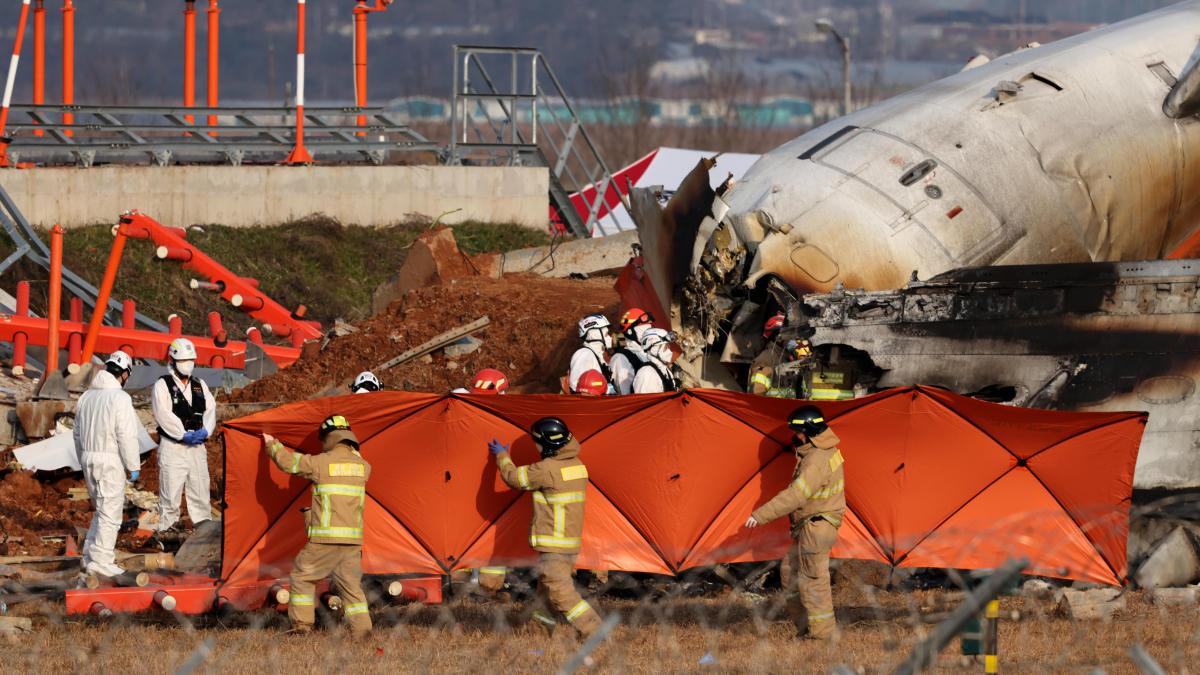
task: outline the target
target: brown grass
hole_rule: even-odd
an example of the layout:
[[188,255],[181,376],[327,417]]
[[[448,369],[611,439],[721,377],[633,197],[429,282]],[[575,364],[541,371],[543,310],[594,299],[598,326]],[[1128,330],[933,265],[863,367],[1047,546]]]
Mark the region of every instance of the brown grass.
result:
[[[213,648],[201,671],[222,673],[495,672],[553,672],[573,654],[577,643],[562,627],[552,638],[526,625],[521,606],[468,600],[444,606],[394,608],[375,614],[377,631],[359,643],[340,630],[320,631],[309,637],[283,635],[281,617],[256,615],[224,627],[211,621],[199,628],[164,617],[139,617],[108,623],[40,618],[37,632],[0,645],[0,660],[6,672],[174,672],[208,639]],[[844,593],[837,612],[843,636],[834,646],[796,640],[778,605],[778,593],[761,598],[731,594],[715,598],[677,599],[654,603],[615,601],[600,603],[605,612],[620,611],[624,622],[597,653],[594,671],[648,673],[695,672],[825,672],[842,663],[861,672],[891,672],[917,640],[932,628],[919,617],[949,608],[955,600],[943,591],[877,592],[871,600],[859,594]],[[1140,642],[1170,672],[1194,671],[1200,659],[1196,608],[1169,609],[1153,606],[1141,593],[1130,593],[1127,611],[1112,623],[1078,623],[1050,616],[1050,602],[1006,597],[1003,612],[1020,611],[1021,620],[1004,620],[1000,635],[1002,672],[1086,672],[1099,667],[1110,673],[1136,672],[1126,649]],[[956,640],[943,652],[938,672],[981,672],[981,664],[963,665]],[[707,653],[716,663],[699,665]]]

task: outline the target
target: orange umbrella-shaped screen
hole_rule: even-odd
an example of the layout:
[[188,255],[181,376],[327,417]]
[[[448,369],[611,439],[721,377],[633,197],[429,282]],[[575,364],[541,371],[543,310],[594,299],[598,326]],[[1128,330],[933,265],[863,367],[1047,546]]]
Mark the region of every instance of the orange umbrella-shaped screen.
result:
[[[536,418],[551,415],[562,417],[582,444],[589,475],[583,548],[577,564],[585,568],[674,574],[700,565],[779,559],[789,543],[786,519],[752,531],[741,527],[750,512],[788,484],[795,464],[785,417],[799,402],[714,390],[690,390],[679,393],[594,399],[560,396],[463,396],[391,392],[323,399],[288,405],[227,423],[223,579],[241,581],[285,575],[305,540],[300,509],[310,502],[308,482],[275,469],[262,451],[260,433],[270,432],[290,448],[318,453],[317,426],[330,413],[348,417],[373,468],[365,514],[364,570],[369,573],[442,572],[485,565],[530,565],[537,559],[527,542],[531,498],[502,484],[485,444],[494,437],[511,446],[517,464],[536,462],[537,452],[525,431]],[[1145,420],[1144,413],[1062,413],[987,404],[935,389],[913,387],[821,406],[842,441],[849,510],[833,555],[912,567],[993,568],[1012,557],[1027,555],[1036,574],[1119,585],[1126,575],[1125,545],[1134,466]]]

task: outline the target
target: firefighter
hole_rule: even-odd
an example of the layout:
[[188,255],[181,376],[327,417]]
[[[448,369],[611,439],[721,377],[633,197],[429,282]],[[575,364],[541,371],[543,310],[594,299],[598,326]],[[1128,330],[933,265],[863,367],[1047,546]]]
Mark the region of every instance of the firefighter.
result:
[[777,313],[767,320],[764,326],[763,337],[767,345],[752,362],[749,374],[748,392],[771,397],[794,398],[797,394],[797,380],[800,375],[800,368],[793,367],[812,360],[811,343],[807,339],[792,337],[785,341],[782,334],[785,324],[785,314]]
[[578,324],[578,334],[583,344],[572,356],[564,393],[578,393],[577,388],[578,381],[582,374],[590,370],[598,370],[604,375],[606,382],[611,382],[612,378],[607,361],[607,351],[613,347],[609,320],[603,314],[595,313],[582,318]]
[[633,381],[639,368],[648,361],[639,343],[645,331],[652,327],[653,316],[639,308],[631,308],[622,315],[620,322],[624,343],[614,349],[609,362],[614,388],[617,394],[625,395],[633,393]]
[[535,422],[530,431],[543,460],[530,465],[517,467],[509,456],[508,447],[493,439],[488,446],[496,461],[502,479],[509,487],[533,492],[533,513],[530,530],[530,546],[540,553],[537,571],[539,607],[533,614],[533,619],[552,631],[557,624],[555,617],[542,610],[546,604],[563,616],[582,638],[592,635],[601,623],[599,615],[575,588],[572,573],[580,547],[584,521],[584,504],[587,482],[587,469],[578,457],[581,447],[562,420],[548,416]]
[[647,360],[638,370],[633,383],[633,392],[638,394],[677,391],[680,386],[671,369],[676,355],[671,348],[674,337],[673,333],[657,328],[649,328],[643,334],[641,345]]
[[829,560],[845,510],[843,458],[838,447],[839,440],[816,406],[806,405],[797,409],[789,416],[788,423],[795,435],[794,448],[798,459],[792,482],[776,496],[753,512],[744,525],[749,529],[768,523],[784,515],[789,515],[794,545],[789,549],[787,562],[792,572],[785,584],[788,611],[801,636],[810,639],[827,640],[835,637],[836,627],[830,583]]
[[330,576],[345,603],[344,612],[354,634],[363,635],[372,629],[366,597],[361,585],[362,570],[363,508],[371,466],[359,453],[359,443],[343,415],[331,415],[321,423],[318,434],[323,446],[321,455],[309,455],[291,451],[269,434],[263,433],[264,448],[271,459],[282,471],[303,477],[313,483],[311,508],[305,510],[308,541],[296,558],[290,580],[290,596],[288,611],[293,633],[308,633],[314,624],[314,592],[316,582]]
[[131,484],[137,482],[140,474],[139,430],[141,425],[129,395],[121,388],[131,375],[132,360],[124,351],[115,351],[107,359],[104,370],[97,373],[89,388],[78,400],[73,433],[76,449],[95,512],[84,543],[82,561],[83,573],[114,578],[125,571],[115,563],[115,546],[123,514],[127,470]]
[[351,390],[352,394],[366,394],[383,390],[383,384],[371,371],[364,371],[357,375],[351,386]]
[[152,397],[152,408],[160,439],[158,450],[160,514],[159,531],[178,529],[181,500],[186,492],[187,508],[193,527],[211,518],[210,483],[205,442],[216,428],[216,403],[206,383],[192,376],[197,354],[194,344],[186,338],[175,338],[168,348],[169,372],[154,383]]

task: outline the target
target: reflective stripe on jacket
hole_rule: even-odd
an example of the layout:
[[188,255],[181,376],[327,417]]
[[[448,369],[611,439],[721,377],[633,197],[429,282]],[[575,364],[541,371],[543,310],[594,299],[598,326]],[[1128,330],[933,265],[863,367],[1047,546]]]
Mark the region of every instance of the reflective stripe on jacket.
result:
[[324,452],[318,455],[308,455],[291,451],[277,441],[266,449],[270,457],[282,471],[304,477],[313,482],[311,507],[306,516],[307,534],[311,542],[330,544],[361,544],[363,536],[363,514],[366,492],[365,487],[372,468],[348,442],[357,443],[356,437],[350,431],[333,431],[326,439]]
[[830,428],[796,449],[798,460],[792,482],[772,499],[754,511],[752,515],[762,524],[790,514],[792,536],[796,536],[801,526],[807,521],[817,517],[823,517],[836,527],[841,524],[846,508],[844,470],[844,460],[837,446],[839,439]]
[[506,452],[498,454],[497,463],[502,478],[508,486],[533,493],[533,514],[530,530],[530,546],[537,551],[548,553],[570,553],[579,551],[582,537],[587,480],[587,469],[577,457],[582,447],[573,439],[555,456],[533,464],[517,467]]

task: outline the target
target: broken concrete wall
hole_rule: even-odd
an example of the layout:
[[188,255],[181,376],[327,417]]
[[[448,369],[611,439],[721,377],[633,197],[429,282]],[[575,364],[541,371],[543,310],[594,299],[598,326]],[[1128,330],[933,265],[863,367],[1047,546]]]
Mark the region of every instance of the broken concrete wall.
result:
[[1185,586],[1200,580],[1200,555],[1197,551],[1192,535],[1183,527],[1177,527],[1158,543],[1134,576],[1139,586],[1148,589]]

